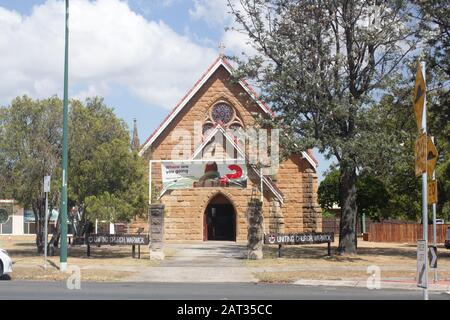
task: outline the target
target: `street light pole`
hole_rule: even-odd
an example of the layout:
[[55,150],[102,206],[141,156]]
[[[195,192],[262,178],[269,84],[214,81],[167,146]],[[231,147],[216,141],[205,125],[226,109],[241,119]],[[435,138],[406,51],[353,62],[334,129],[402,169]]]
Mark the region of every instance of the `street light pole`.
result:
[[64,87],[63,110],[63,141],[62,164],[62,181],[60,217],[61,231],[60,260],[60,270],[64,272],[67,268],[67,193],[68,171],[68,54],[69,32],[69,28],[68,24],[69,20],[69,0],[65,0],[65,49],[64,72]]

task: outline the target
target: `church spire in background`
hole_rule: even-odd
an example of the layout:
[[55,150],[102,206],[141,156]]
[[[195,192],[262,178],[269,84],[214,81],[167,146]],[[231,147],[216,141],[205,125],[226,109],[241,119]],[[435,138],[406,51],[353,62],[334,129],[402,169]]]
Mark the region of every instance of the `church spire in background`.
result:
[[140,145],[139,136],[138,138],[137,124],[137,120],[135,119],[133,119],[134,123],[133,134],[133,136],[132,140],[131,145],[132,150],[134,150],[139,151]]

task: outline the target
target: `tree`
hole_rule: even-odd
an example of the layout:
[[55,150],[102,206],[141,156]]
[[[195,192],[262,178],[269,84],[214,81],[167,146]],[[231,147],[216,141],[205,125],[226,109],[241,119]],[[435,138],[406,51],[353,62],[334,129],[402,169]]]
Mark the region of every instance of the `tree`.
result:
[[[112,109],[106,106],[101,98],[86,99],[86,104],[72,99],[69,117],[69,204],[72,208],[69,217],[74,226],[76,235],[81,235],[85,222],[99,218],[113,221],[129,219],[133,216],[144,212],[146,202],[146,186],[143,161],[136,152],[131,150],[129,134],[123,121],[117,118]],[[4,181],[7,188],[0,189],[0,195],[15,198],[24,208],[33,208],[36,224],[36,242],[38,253],[43,252],[44,244],[43,226],[45,214],[43,188],[43,176],[52,175],[50,210],[59,208],[59,198],[61,181],[62,121],[62,101],[56,97],[42,100],[34,100],[25,96],[14,99],[10,106],[0,108],[0,181]],[[58,245],[59,228],[49,243],[50,250]]]
[[416,0],[418,8],[418,17],[421,22],[421,31],[420,35],[424,42],[424,51],[423,55],[427,65],[427,104],[430,112],[429,119],[429,130],[435,138],[435,143],[439,152],[439,157],[436,169],[436,176],[438,183],[438,197],[437,212],[443,217],[450,219],[450,111],[449,107],[450,103],[450,23],[449,19],[450,11],[449,1],[441,0],[426,1],[422,0]]
[[324,179],[320,184],[318,188],[318,201],[322,209],[328,210],[332,209],[334,205],[340,205],[339,192],[339,180],[340,174],[339,170],[333,170],[327,173]]
[[[391,195],[390,194],[381,180],[369,174],[362,174],[357,177],[356,185],[358,190],[356,199],[359,215],[364,214],[374,220],[378,220],[386,218],[387,213],[386,210],[388,207]],[[339,188],[340,186],[339,180],[340,174],[339,170],[333,170],[327,174],[325,178],[320,184],[318,191],[319,203],[324,210],[331,209],[336,204],[340,206]]]
[[129,133],[124,122],[116,117],[112,109],[107,107],[99,97],[86,99],[86,106],[77,101],[72,102],[72,107],[70,117],[69,186],[69,204],[73,209],[70,216],[75,232],[78,236],[82,235],[86,222],[98,219],[114,222],[119,221],[125,221],[136,215],[140,215],[145,212],[146,196],[147,192],[143,160],[138,156],[136,152],[131,150]]
[[370,106],[375,99],[400,72],[404,58],[414,47],[416,39],[409,23],[408,1],[389,1],[319,0],[315,1],[269,0],[242,0],[240,7],[228,2],[237,23],[237,30],[246,34],[258,54],[239,61],[239,73],[235,76],[251,78],[261,89],[262,97],[271,104],[277,115],[273,123],[282,129],[292,140],[282,147],[296,151],[315,146],[328,157],[335,156],[340,170],[340,189],[341,218],[338,254],[356,254],[356,218],[357,214],[356,191],[357,170],[362,170],[379,140],[372,134],[378,131],[370,117]]
[[59,204],[59,191],[57,182],[60,176],[60,171],[62,107],[61,101],[55,97],[35,101],[26,96],[15,98],[9,107],[1,107],[0,112],[0,158],[2,162],[0,168],[0,176],[9,190],[3,191],[16,200],[23,206],[27,208],[32,208],[35,217],[36,227],[36,244],[38,253],[42,253],[44,248],[45,201],[43,191],[43,177],[50,174],[53,178],[49,202],[50,210]]

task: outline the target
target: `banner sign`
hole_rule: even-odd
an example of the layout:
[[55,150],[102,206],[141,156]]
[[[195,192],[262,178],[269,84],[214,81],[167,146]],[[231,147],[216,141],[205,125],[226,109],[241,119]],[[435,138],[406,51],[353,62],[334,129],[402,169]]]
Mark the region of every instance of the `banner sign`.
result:
[[265,235],[264,243],[267,244],[294,245],[311,244],[327,243],[334,242],[334,233],[330,233],[326,232],[327,233],[308,233],[286,234],[269,234]]
[[247,184],[247,167],[245,162],[239,163],[218,163],[213,161],[211,162],[190,162],[182,163],[162,162],[161,166],[162,176],[163,188],[168,190],[194,188],[209,187],[233,187],[246,188]]
[[88,243],[91,245],[149,245],[149,238],[147,235],[127,234],[90,234],[88,238]]

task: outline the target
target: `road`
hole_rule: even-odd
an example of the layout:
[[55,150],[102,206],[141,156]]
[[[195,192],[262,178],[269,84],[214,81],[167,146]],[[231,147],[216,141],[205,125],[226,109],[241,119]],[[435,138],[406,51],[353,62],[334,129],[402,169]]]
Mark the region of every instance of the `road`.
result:
[[[354,300],[396,300],[401,299],[407,300],[422,299],[422,294],[420,290],[370,290],[363,288],[335,287],[318,287],[294,285],[279,285],[244,283],[203,283],[199,284],[189,283],[87,283],[81,283],[81,289],[68,290],[65,282],[17,281],[0,281],[0,300],[11,299],[47,299],[51,300],[68,299],[118,299],[122,300],[127,299],[196,300],[217,300],[221,299],[238,300],[259,300],[263,299],[274,300],[300,300],[304,299],[323,300],[349,299]],[[430,300],[450,300],[450,294],[430,292]]]

